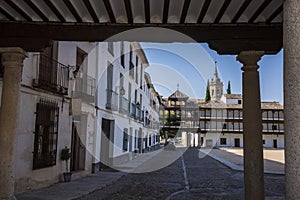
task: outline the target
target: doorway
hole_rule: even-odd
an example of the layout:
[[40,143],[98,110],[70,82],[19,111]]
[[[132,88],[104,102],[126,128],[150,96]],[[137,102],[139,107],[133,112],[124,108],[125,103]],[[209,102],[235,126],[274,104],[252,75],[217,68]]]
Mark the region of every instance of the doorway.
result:
[[72,136],[71,153],[70,170],[73,171],[85,170],[85,156],[86,150],[85,146],[82,142],[79,133],[80,127],[76,126],[78,125],[74,123],[76,122],[72,122]]
[[114,121],[112,120],[104,119],[103,117],[102,121],[101,141],[101,153],[100,161],[101,159],[100,166],[100,170],[110,169],[111,164],[111,157],[112,157],[110,148],[111,148],[113,144],[111,144],[113,140],[114,125]]
[[240,139],[239,138],[235,138],[234,141],[234,146],[236,147],[240,147]]
[[277,140],[275,138],[273,141],[273,148],[277,148],[278,147],[277,142]]

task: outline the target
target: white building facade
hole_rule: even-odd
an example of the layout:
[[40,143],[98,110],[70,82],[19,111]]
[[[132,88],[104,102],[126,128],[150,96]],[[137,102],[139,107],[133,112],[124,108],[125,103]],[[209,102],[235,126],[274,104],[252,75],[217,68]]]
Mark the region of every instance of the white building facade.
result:
[[[66,171],[66,163],[60,159],[61,150],[67,147],[71,150],[71,158],[68,163],[72,175],[72,179],[76,179],[101,169],[100,164],[111,166],[133,159],[140,154],[157,148],[159,144],[158,120],[158,110],[159,106],[158,95],[152,86],[150,76],[144,73],[148,63],[146,56],[138,43],[119,42],[115,43],[65,42],[55,42],[41,53],[28,53],[28,57],[24,61],[22,76],[20,100],[20,109],[18,122],[16,152],[15,162],[18,167],[15,173],[15,187],[17,193],[27,190],[50,185],[63,180],[62,173]],[[0,66],[0,96],[2,92],[2,82],[3,68]]]
[[101,55],[100,66],[107,66],[105,67],[99,67],[99,75],[97,93],[98,125],[101,129],[97,136],[96,154],[97,160],[94,164],[96,167],[105,168],[120,164],[132,159],[139,154],[154,148],[159,145],[158,136],[158,127],[151,124],[158,124],[159,119],[158,114],[159,103],[157,94],[149,81],[149,76],[145,72],[148,62],[146,56],[138,43],[119,42],[117,43],[101,43],[99,46],[99,51]]

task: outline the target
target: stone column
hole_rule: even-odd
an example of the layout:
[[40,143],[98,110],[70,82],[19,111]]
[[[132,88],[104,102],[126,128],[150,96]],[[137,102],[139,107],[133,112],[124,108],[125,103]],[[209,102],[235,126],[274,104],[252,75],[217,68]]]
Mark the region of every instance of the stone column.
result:
[[285,129],[285,177],[286,181],[285,185],[286,191],[286,199],[289,200],[300,199],[300,194],[299,190],[300,186],[300,127],[299,123],[300,115],[300,44],[300,20],[299,16],[300,10],[300,0],[285,0],[284,3],[283,39],[284,57],[284,105],[285,117],[284,121]]
[[262,129],[262,119],[261,110],[260,95],[259,72],[256,70],[260,67],[256,64],[261,58],[265,52],[259,51],[244,51],[239,54],[237,58],[243,65],[242,69],[243,71],[243,78],[242,82],[243,90],[243,130],[244,152],[244,175],[245,197],[246,200],[260,200],[264,199],[264,182],[263,159]]
[[2,55],[2,63],[4,67],[4,73],[2,91],[2,98],[0,112],[0,199],[15,199],[14,194],[14,171],[15,163],[14,165],[15,154],[16,136],[18,113],[19,108],[20,84],[22,68],[23,61],[26,55],[26,53],[20,48],[0,48],[0,52]]

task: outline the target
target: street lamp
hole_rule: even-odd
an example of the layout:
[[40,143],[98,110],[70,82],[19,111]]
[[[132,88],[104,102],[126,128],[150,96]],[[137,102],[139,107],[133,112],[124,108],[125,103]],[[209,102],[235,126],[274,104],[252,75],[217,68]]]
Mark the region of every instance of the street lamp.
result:
[[119,93],[121,96],[125,95],[125,90],[123,86],[116,86],[116,91],[118,87],[119,89]]

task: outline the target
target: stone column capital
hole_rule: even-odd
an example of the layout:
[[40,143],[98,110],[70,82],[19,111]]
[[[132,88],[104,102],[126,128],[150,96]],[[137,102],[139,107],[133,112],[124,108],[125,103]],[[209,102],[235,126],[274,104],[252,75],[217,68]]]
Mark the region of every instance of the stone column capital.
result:
[[[27,56],[27,54],[22,48],[16,47],[8,47],[6,48],[0,48],[0,54],[2,54],[2,62],[4,67],[14,67],[22,65],[23,61]],[[9,63],[11,64],[8,64]]]
[[241,69],[244,71],[256,71],[259,67],[257,63],[261,58],[264,54],[264,51],[242,51],[237,57],[236,59],[244,65]]

